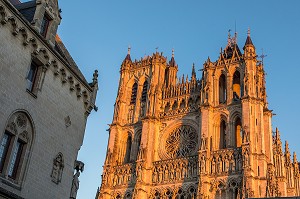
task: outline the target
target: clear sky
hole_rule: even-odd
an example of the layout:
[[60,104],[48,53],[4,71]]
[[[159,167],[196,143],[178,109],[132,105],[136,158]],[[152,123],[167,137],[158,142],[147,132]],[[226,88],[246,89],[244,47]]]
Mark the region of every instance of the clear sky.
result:
[[[267,90],[269,106],[277,115],[273,117],[273,129],[278,126],[283,139],[289,141],[291,151],[298,151],[300,161],[300,131],[299,127],[300,71],[300,0],[283,1],[279,0],[254,0],[250,1],[242,0],[202,0],[162,0],[155,0],[149,1],[141,0],[113,1],[95,0],[74,1],[60,0],[59,4],[62,10],[62,22],[59,29],[60,36],[87,79],[91,82],[93,71],[99,69],[99,88],[97,100],[98,112],[94,112],[89,116],[83,145],[77,158],[85,163],[85,170],[80,177],[80,188],[78,194],[78,199],[93,199],[100,184],[103,163],[105,158],[108,135],[107,129],[112,120],[113,107],[116,96],[119,79],[119,67],[126,55],[128,45],[132,46],[131,55],[132,59],[139,59],[145,55],[151,55],[156,48],[170,59],[172,48],[175,48],[175,58],[179,66],[179,75],[190,74],[193,61],[199,70],[209,55],[212,60],[217,60],[221,47],[226,47],[228,29],[235,30],[235,23],[238,34],[238,43],[241,50],[244,44],[248,27],[251,27],[251,36],[258,54],[262,54],[262,48],[267,56],[264,63],[267,76]],[[197,74],[199,79],[201,74],[198,70]]]

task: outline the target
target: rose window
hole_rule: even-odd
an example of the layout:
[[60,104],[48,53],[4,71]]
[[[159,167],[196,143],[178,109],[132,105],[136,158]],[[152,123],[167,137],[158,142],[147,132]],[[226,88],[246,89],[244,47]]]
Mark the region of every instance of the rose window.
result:
[[170,158],[183,157],[187,156],[192,155],[196,152],[197,148],[197,143],[198,137],[196,132],[195,129],[190,126],[188,126],[184,125],[176,129],[171,133],[170,133],[165,142],[165,149]]

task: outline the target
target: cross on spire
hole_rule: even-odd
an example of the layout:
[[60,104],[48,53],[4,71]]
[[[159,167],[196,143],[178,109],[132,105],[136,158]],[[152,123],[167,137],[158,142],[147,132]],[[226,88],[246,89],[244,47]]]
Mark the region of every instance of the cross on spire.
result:
[[129,44],[128,49],[128,53],[130,56],[131,47]]

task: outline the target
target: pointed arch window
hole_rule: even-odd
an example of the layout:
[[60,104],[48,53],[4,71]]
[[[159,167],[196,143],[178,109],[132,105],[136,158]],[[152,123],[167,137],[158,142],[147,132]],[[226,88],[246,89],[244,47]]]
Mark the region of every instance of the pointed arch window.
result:
[[242,131],[241,124],[241,120],[239,117],[235,120],[234,125],[234,130],[235,146],[237,147],[241,147],[242,141]]
[[236,100],[240,99],[241,95],[242,95],[241,90],[241,84],[240,73],[239,71],[235,71],[235,72],[233,76],[233,99]]
[[141,132],[138,132],[136,136],[135,137],[135,149],[134,158],[133,156],[134,160],[137,160],[137,158],[139,151],[141,147],[140,148],[141,142]]
[[148,82],[149,81],[145,81],[143,85],[142,96],[141,100],[142,102],[146,102],[147,96]]
[[28,160],[29,151],[31,147],[33,130],[32,124],[30,120],[26,114],[22,112],[18,112],[13,114],[9,120],[7,125],[5,131],[1,137],[0,144],[0,173],[8,180],[10,180],[17,184],[21,182],[24,172],[26,164]]
[[224,74],[222,74],[219,79],[219,103],[222,104],[226,103],[227,99],[227,95],[226,82],[226,78]]
[[227,138],[226,133],[226,122],[223,120],[221,120],[220,127],[220,139],[219,148],[222,149],[226,148],[227,145],[226,140],[226,136]]
[[132,145],[132,138],[130,134],[127,139],[126,146],[126,152],[125,156],[124,163],[129,163],[130,161],[130,156]]
[[137,86],[138,88],[137,83],[134,83],[132,87],[131,97],[130,104],[135,104],[136,103],[137,91]]

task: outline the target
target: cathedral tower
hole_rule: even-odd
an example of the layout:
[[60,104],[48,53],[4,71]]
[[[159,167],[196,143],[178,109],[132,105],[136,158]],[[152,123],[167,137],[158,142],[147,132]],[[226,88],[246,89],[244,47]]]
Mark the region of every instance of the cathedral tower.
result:
[[237,199],[256,197],[286,196],[299,195],[299,168],[296,156],[292,160],[287,144],[283,153],[279,130],[273,136],[271,127],[272,111],[268,109],[266,96],[264,64],[257,59],[256,51],[249,32],[242,52],[237,43],[237,33],[232,37],[229,32],[227,46],[220,51],[219,57],[214,63],[208,58],[203,65],[201,80],[197,78],[193,64],[191,78],[185,77],[176,78],[178,69],[173,51],[170,61],[160,53],[145,57],[138,61],[131,61],[130,48],[121,66],[118,96],[115,105],[114,118],[109,130],[110,134],[107,155],[103,171],[101,188],[98,194],[98,199],[141,198],[157,199],[161,198],[176,199],[216,198]]

